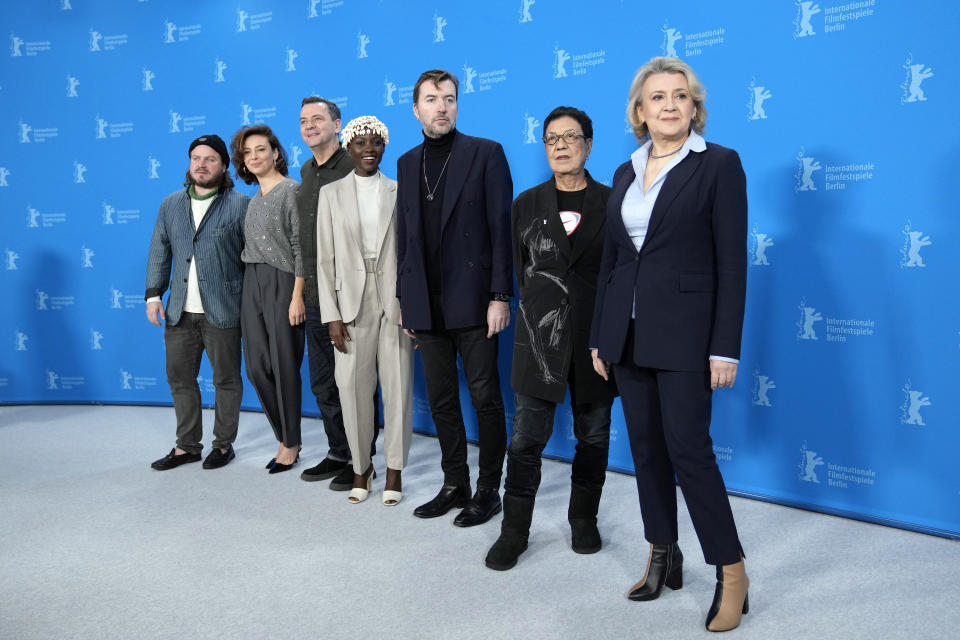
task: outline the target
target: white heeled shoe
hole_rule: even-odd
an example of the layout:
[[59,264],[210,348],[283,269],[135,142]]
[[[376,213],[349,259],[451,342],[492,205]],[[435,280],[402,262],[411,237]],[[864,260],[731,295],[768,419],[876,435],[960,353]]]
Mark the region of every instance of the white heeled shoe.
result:
[[369,470],[369,474],[367,477],[366,488],[351,488],[351,489],[348,495],[348,502],[355,504],[365,501],[368,497],[372,484],[373,471],[371,466]]
[[401,501],[402,497],[402,492],[393,490],[384,490],[382,496],[382,501],[384,505],[389,506],[396,506]]

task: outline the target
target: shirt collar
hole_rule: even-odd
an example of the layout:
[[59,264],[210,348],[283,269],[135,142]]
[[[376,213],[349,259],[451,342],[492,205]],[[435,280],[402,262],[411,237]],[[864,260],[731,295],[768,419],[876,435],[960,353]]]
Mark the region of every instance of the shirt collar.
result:
[[[681,161],[691,152],[695,152],[699,153],[706,150],[706,143],[704,138],[692,130],[674,158],[661,172],[667,171]],[[652,140],[648,139],[644,144],[631,154],[631,161],[638,179],[642,180],[652,144]]]

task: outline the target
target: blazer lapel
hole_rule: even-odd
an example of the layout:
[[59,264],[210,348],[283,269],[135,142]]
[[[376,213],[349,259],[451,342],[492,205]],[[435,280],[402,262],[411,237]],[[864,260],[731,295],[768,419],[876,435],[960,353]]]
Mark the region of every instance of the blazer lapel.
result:
[[383,251],[383,246],[387,239],[387,234],[395,208],[397,183],[390,182],[381,172],[379,175],[379,194],[378,203],[379,207],[378,226],[378,255],[382,255]]
[[360,217],[359,213],[356,180],[352,178],[352,174],[348,174],[351,178],[340,181],[340,187],[338,190],[338,194],[340,202],[339,212],[349,234],[353,239],[361,257],[363,256],[363,250],[362,231],[360,225]]
[[608,204],[608,214],[610,207],[615,207],[613,214],[608,216],[607,223],[612,225],[611,232],[620,237],[622,242],[627,246],[633,248],[633,243],[628,234],[623,221],[621,210],[626,192],[636,178],[636,174],[631,162],[627,167],[622,179],[618,183],[614,182],[614,187],[609,197]]
[[[576,232],[570,256],[570,262],[574,263],[590,245],[603,226],[603,221],[602,217],[605,213],[604,203],[598,185],[587,172],[586,176],[588,183],[582,207],[580,224]],[[594,213],[587,214],[587,212],[603,212],[599,214]]]
[[468,176],[477,150],[475,145],[458,132],[454,139],[449,160],[441,210],[441,236]]
[[[646,238],[649,239],[656,231],[666,214],[673,201],[693,175],[702,160],[702,153],[690,152],[684,160],[670,170],[659,193],[650,218]],[[645,239],[644,248],[649,244]]]

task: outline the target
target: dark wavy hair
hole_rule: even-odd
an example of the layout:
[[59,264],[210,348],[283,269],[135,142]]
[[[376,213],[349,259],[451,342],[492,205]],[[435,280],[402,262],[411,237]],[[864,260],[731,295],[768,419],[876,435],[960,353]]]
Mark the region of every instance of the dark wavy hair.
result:
[[232,161],[237,177],[249,185],[257,182],[257,178],[246,168],[243,157],[243,147],[246,139],[252,135],[261,135],[267,138],[272,149],[278,151],[278,155],[275,165],[276,170],[284,176],[288,176],[287,159],[287,154],[270,127],[266,125],[254,125],[241,128],[233,136],[230,146]]

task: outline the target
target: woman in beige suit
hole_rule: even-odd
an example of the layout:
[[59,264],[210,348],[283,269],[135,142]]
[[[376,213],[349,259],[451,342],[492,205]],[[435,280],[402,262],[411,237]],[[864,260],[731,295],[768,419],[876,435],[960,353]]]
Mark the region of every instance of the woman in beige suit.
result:
[[399,301],[396,297],[396,238],[395,225],[396,181],[387,178],[378,170],[388,139],[388,128],[374,116],[362,116],[349,122],[342,132],[342,146],[354,157],[355,171],[321,189],[318,202],[317,222],[319,299],[322,321],[328,325],[331,340],[335,347],[335,377],[340,393],[344,422],[354,468],[354,484],[347,500],[356,504],[367,499],[374,473],[368,447],[374,433],[374,414],[369,398],[373,396],[379,377],[384,407],[384,452],[388,469],[382,503],[391,507],[401,500],[401,472],[407,460],[412,430],[412,341],[402,333]]

